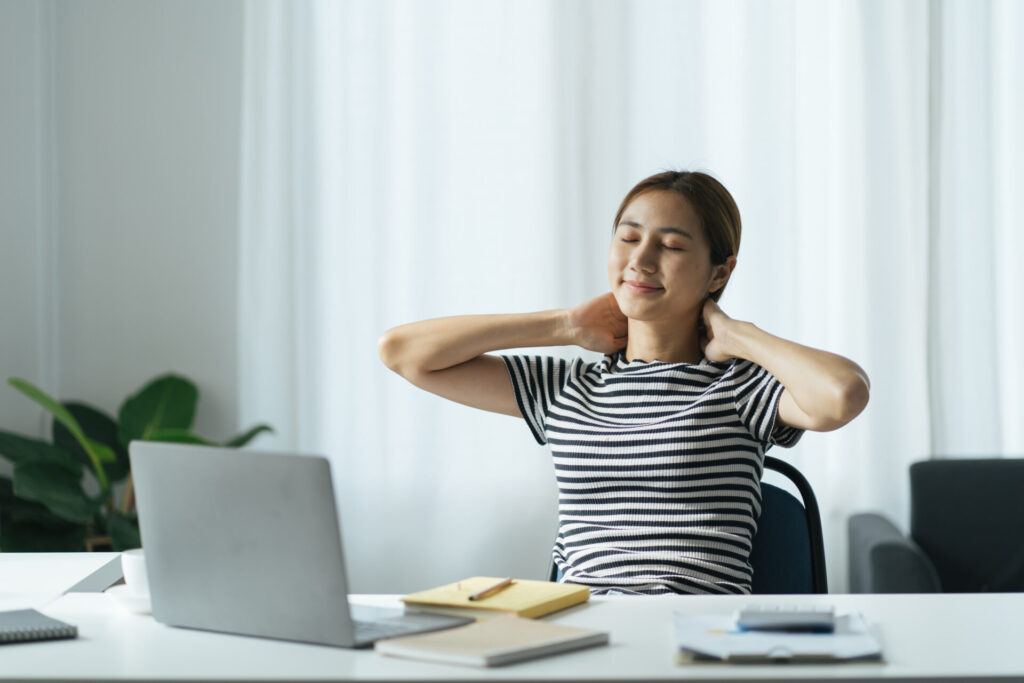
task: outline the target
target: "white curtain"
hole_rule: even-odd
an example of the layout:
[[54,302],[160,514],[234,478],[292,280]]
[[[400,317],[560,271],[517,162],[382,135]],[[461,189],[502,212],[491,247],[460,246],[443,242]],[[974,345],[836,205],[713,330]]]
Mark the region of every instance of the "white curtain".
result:
[[732,190],[743,214],[744,232],[737,270],[721,303],[728,312],[782,336],[847,355],[866,367],[874,387],[866,413],[837,433],[807,435],[795,450],[773,452],[795,463],[811,480],[823,509],[831,586],[845,589],[845,520],[855,510],[879,509],[906,525],[908,463],[935,455],[1023,453],[1021,315],[1021,222],[1024,12],[1020,2],[933,1],[611,2],[254,0],[247,4],[240,241],[240,421],[268,420],[278,426],[277,447],[327,453],[332,458],[353,589],[399,593],[475,574],[541,576],[557,523],[553,467],[520,421],[451,404],[420,391],[387,371],[376,357],[376,338],[388,327],[413,320],[461,313],[514,312],[569,306],[607,290],[604,261],[614,209],[633,183],[664,168],[708,169]]

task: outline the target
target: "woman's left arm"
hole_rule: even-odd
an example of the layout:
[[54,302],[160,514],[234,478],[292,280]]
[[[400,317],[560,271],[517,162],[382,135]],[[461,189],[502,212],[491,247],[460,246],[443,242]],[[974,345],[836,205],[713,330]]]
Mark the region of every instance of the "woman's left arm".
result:
[[724,361],[733,358],[747,359],[765,368],[781,382],[785,389],[779,401],[778,420],[789,426],[816,431],[831,431],[843,426],[859,414],[868,403],[870,383],[866,373],[856,363],[839,355],[801,345],[770,334],[750,323],[732,319],[711,299],[704,304],[703,318],[706,334],[703,344],[705,357],[712,361]]

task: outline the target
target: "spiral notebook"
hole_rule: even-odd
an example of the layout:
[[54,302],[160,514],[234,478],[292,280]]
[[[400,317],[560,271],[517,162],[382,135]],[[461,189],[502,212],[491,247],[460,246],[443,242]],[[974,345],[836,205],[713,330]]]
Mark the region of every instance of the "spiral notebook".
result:
[[24,610],[0,611],[0,644],[45,640],[76,638],[78,634],[78,627],[47,616],[33,609]]

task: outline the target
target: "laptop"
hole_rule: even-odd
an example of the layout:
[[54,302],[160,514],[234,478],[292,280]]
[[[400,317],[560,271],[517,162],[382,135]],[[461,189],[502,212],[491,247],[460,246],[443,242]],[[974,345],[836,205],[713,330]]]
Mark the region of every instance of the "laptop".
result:
[[343,647],[367,647],[380,638],[444,629],[473,622],[471,618],[358,607],[358,621],[350,610],[343,549],[329,461],[321,456],[261,452],[181,444],[134,441],[129,447],[141,536],[144,547],[153,616],[159,622],[174,626]]

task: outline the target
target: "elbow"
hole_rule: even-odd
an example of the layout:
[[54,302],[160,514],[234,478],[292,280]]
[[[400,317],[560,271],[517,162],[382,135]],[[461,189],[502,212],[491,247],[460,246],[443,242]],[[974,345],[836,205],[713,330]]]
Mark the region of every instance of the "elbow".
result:
[[380,360],[392,371],[406,379],[415,382],[415,378],[424,372],[422,357],[413,351],[420,347],[415,337],[404,333],[400,328],[391,328],[378,338],[377,347]]
[[868,403],[870,396],[870,388],[866,377],[858,377],[849,383],[844,388],[842,394],[842,402],[844,415],[847,422],[855,418],[864,410]]
[[800,413],[792,415],[793,420],[786,420],[786,424],[817,432],[827,432],[836,430],[846,425],[861,413],[869,401],[870,385],[867,375],[859,370],[833,377],[819,385],[816,392],[802,395],[806,405],[801,405],[794,394],[792,399]]
[[870,384],[867,376],[862,373],[857,373],[836,387],[833,415],[829,421],[829,431],[842,427],[858,416],[866,407],[870,397]]
[[378,338],[377,347],[379,357],[386,367],[395,372],[401,374],[399,370],[400,364],[400,350],[401,344],[397,334],[393,329],[387,331]]

